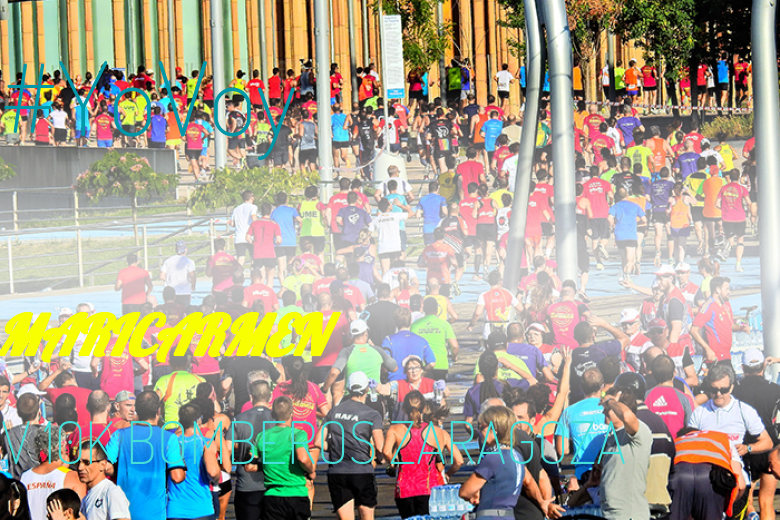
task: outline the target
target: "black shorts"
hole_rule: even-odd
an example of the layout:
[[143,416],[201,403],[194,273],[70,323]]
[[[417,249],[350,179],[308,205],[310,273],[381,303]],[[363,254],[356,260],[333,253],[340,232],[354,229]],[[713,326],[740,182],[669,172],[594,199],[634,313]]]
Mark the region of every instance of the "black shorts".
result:
[[443,151],[438,149],[434,149],[433,151],[433,155],[435,159],[450,157],[454,154],[452,150],[447,150]]
[[729,89],[729,83],[727,82],[725,83],[718,83],[717,85],[717,89],[720,91],[728,91]]
[[275,250],[276,258],[287,257],[285,258],[291,259],[295,256],[296,252],[296,246],[275,246]]
[[638,247],[637,246],[638,243],[637,240],[616,240],[616,244],[618,248]]
[[541,225],[542,232],[542,236],[547,237],[554,237],[553,224],[549,222],[542,222]]
[[748,87],[747,83],[741,84],[743,83],[735,83],[735,90],[738,92],[747,92],[748,88]]
[[343,149],[349,149],[350,145],[350,141],[333,141],[333,148],[334,150]]
[[134,125],[126,125],[122,124],[122,129],[125,133],[124,135],[131,138],[137,136],[132,136],[126,134],[130,133],[135,133],[136,131],[136,126]]
[[724,233],[727,238],[735,237],[740,238],[745,235],[746,221],[738,222],[731,222],[723,221],[723,227]]
[[246,149],[246,139],[242,137],[228,137],[228,149],[230,150],[241,149],[239,148]]
[[585,97],[585,93],[584,90],[573,90],[573,96],[576,97],[584,98]]
[[421,90],[414,90],[409,92],[409,98],[411,99],[422,100],[423,98],[423,91]]
[[67,129],[59,128],[55,128],[54,131],[54,141],[57,142],[65,142],[67,139]]
[[311,515],[311,511],[310,502],[308,497],[285,497],[269,496],[265,495],[263,499],[262,510],[262,520],[277,520],[281,519],[290,520],[308,520]]
[[653,92],[657,91],[657,86],[653,86],[651,87],[643,87],[643,91],[646,92]]
[[306,236],[300,238],[300,241],[307,240],[313,245],[313,249],[314,253],[319,254],[324,251],[325,241],[325,236]]
[[252,253],[252,245],[247,243],[236,243],[235,245],[236,255],[240,257],[244,257],[249,256],[251,257]]
[[405,498],[396,498],[395,502],[401,518],[406,518],[420,516],[427,516],[429,513],[429,495],[421,495]]
[[202,149],[189,149],[189,148],[185,150],[185,154],[188,160],[195,160],[197,161],[200,157],[202,153]]
[[286,164],[289,162],[289,154],[286,150],[279,152],[272,152],[271,157],[272,162],[273,161],[274,165],[278,166]]
[[652,220],[653,224],[660,224],[664,225],[669,223],[669,215],[664,211],[652,212]]
[[481,241],[490,241],[495,242],[497,238],[497,228],[495,223],[490,224],[477,224],[476,228],[477,238]]
[[277,263],[276,258],[254,258],[253,261],[253,268],[265,267],[267,269],[272,269],[276,267]]
[[148,144],[148,148],[153,149],[164,149],[165,147],[165,142],[154,142],[150,141]]
[[498,95],[498,98],[501,99],[508,99],[509,97],[509,91],[505,91],[499,90],[497,91]]
[[482,142],[478,142],[480,143],[474,142],[471,146],[476,149],[474,150],[480,151],[485,149],[485,145],[484,141]]
[[401,257],[401,252],[399,251],[400,252],[379,253],[378,255],[379,259],[388,259],[392,261],[397,259]]
[[692,206],[691,208],[691,212],[692,218],[694,222],[699,222],[703,221],[703,206]]
[[721,221],[721,217],[710,217],[704,216],[703,219],[704,222],[709,222],[716,223],[720,221]]
[[457,262],[458,268],[462,268],[465,266],[465,262],[464,255],[461,253],[456,253],[455,257]]
[[771,474],[769,467],[769,461],[768,456],[770,452],[763,452],[765,453],[747,454],[742,458],[751,477],[751,480],[756,481],[764,474]]
[[141,312],[141,308],[143,304],[124,304],[123,302],[122,307],[122,311],[123,315],[132,313],[137,312]]
[[336,511],[349,502],[354,500],[354,506],[364,506],[370,508],[377,506],[377,485],[374,473],[352,474],[333,474],[328,471],[328,486],[333,507]]
[[48,146],[51,144],[47,141],[35,141],[35,145],[38,146]]
[[301,165],[305,164],[307,162],[314,164],[317,160],[317,149],[309,149],[305,150],[299,150],[299,161]]
[[466,235],[464,238],[463,242],[463,246],[464,248],[471,247],[478,247],[479,245],[479,240],[477,236],[475,235]]
[[602,239],[606,239],[610,238],[611,232],[609,222],[607,218],[593,218],[589,220],[589,225],[592,231],[592,239],[595,240]]
[[616,89],[616,96],[621,97],[625,97],[627,93],[627,92],[626,88],[622,88],[620,89]]

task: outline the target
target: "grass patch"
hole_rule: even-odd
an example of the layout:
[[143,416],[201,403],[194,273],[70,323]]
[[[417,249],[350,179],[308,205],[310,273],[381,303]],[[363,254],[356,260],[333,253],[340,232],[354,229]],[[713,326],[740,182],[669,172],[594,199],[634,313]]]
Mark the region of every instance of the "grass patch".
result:
[[702,126],[702,134],[709,139],[717,139],[719,134],[724,134],[726,139],[745,139],[753,136],[753,112],[746,115],[720,116],[715,118]]

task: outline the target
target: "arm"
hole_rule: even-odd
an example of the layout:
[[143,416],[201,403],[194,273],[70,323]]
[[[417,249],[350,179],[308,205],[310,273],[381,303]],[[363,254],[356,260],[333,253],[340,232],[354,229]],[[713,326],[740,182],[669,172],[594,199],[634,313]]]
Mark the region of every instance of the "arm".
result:
[[621,343],[623,350],[627,347],[630,342],[630,338],[624,333],[603,319],[591,314],[588,317],[588,321],[591,325],[603,328]]
[[313,463],[309,455],[309,453],[306,447],[301,446],[296,448],[295,453],[295,457],[297,462],[308,476],[315,474],[316,468],[315,463]]
[[65,361],[60,364],[57,370],[51,373],[51,374],[38,384],[38,390],[43,391],[50,386],[56,377],[60,375],[62,372],[70,369],[71,365],[69,361]]
[[458,342],[456,338],[450,338],[448,341],[449,346],[452,354],[452,358],[453,362],[456,362],[458,357],[459,347],[459,346]]
[[[548,434],[545,430],[545,422],[558,421],[567,403],[570,386],[571,358],[571,350],[564,351],[564,368],[556,397],[552,407],[534,427],[534,432],[541,435]],[[558,447],[557,440],[561,437],[556,437],[556,448]],[[555,424],[548,427],[554,428]],[[550,367],[545,367],[548,371]]]
[[609,396],[602,401],[605,411],[605,415],[608,417],[610,413],[614,414],[624,425],[626,432],[633,437],[638,432],[640,424],[638,419],[634,413],[625,405],[619,402],[618,400],[620,393],[615,397]]
[[749,445],[739,444],[735,446],[739,454],[743,456],[748,453],[748,446],[752,447],[750,453],[759,453],[768,451],[772,449],[772,441],[766,430],[763,430],[759,436],[758,440],[754,443]]
[[484,479],[475,472],[470,475],[466,482],[461,485],[459,492],[459,497],[464,500],[469,502],[474,505],[478,504],[480,491],[487,481]]
[[516,365],[510,361],[506,359],[499,359],[499,366],[503,366],[513,371],[529,382],[529,385],[533,385],[537,383],[537,381],[531,374],[526,371],[521,369]]
[[690,328],[691,335],[704,349],[706,356],[706,361],[711,362],[717,361],[717,357],[713,350],[710,347],[706,339],[702,333],[701,327],[695,325]]
[[216,442],[211,442],[208,446],[204,446],[203,462],[207,472],[213,481],[217,481],[221,473],[221,468],[218,460],[217,449],[218,446]]

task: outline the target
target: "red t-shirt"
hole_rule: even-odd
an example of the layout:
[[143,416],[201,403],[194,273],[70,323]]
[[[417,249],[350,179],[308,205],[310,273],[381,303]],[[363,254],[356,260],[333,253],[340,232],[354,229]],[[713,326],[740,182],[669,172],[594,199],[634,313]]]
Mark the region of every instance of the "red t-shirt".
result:
[[547,222],[547,220],[544,216],[544,211],[548,210],[549,206],[547,202],[547,198],[543,193],[534,191],[529,197],[527,213],[526,229],[525,233],[526,237],[541,237],[542,233],[541,224],[543,222]]
[[743,155],[746,154],[750,154],[754,148],[755,146],[755,137],[750,137],[752,138],[748,139],[743,147]]
[[478,203],[478,198],[471,196],[465,198],[460,202],[459,209],[459,213],[466,226],[467,236],[476,236],[476,218],[473,217],[473,209]]
[[274,308],[278,308],[279,302],[277,296],[271,288],[263,284],[252,284],[244,289],[244,298],[246,307],[250,308],[254,301],[259,300],[263,302],[265,311],[266,313],[273,312]]
[[313,287],[313,294],[316,296],[322,293],[326,293],[330,294],[330,284],[335,281],[335,277],[325,277],[321,279],[314,282]]
[[607,195],[613,192],[613,185],[608,181],[598,178],[592,178],[583,184],[584,192],[584,196],[590,201],[592,210],[593,218],[608,218],[609,211],[609,207],[607,199]]
[[206,132],[202,126],[194,122],[193,122],[188,125],[185,135],[186,143],[186,148],[192,150],[203,149],[203,137]]
[[593,136],[599,133],[599,127],[601,123],[605,121],[604,117],[599,114],[589,114],[583,119],[584,127],[588,128],[588,134],[593,141]]
[[710,347],[715,353],[719,361],[731,358],[730,352],[732,344],[732,336],[733,314],[729,301],[722,306],[717,303],[711,297],[703,306],[701,311],[694,320],[693,325],[702,329],[705,337]]
[[101,113],[95,117],[96,131],[96,136],[98,140],[113,140],[113,133],[111,125],[113,118],[107,113]]
[[35,124],[35,142],[49,142],[49,137],[51,125],[49,121],[40,117]]
[[[101,389],[108,393],[111,400],[114,400],[117,394],[122,391],[134,392],[134,376],[133,359],[128,353],[126,347],[120,356],[104,356],[102,364],[102,371],[100,377],[100,383]],[[106,348],[107,353],[111,351],[116,341],[117,337],[112,337]]]
[[339,84],[343,79],[342,75],[338,72],[330,76],[330,90],[332,98],[336,97],[340,92]]
[[[349,321],[347,320],[346,313],[341,314],[321,356],[312,358],[313,364],[318,367],[327,366],[332,366],[335,362],[339,352],[346,346],[351,343],[351,337],[349,331]],[[328,322],[333,311],[323,311],[324,323]]]
[[556,345],[564,345],[570,348],[576,348],[578,344],[573,335],[574,327],[581,321],[580,308],[576,302],[566,301],[562,301],[551,304],[547,309],[547,314],[550,327],[555,337],[554,341]]
[[327,206],[331,212],[331,232],[336,233],[340,233],[340,230],[336,222],[336,218],[340,209],[344,207],[348,206],[347,197],[349,192],[339,192],[332,196]]
[[[508,146],[501,146],[494,151],[493,157],[496,161],[496,171],[501,175],[503,165],[506,159],[513,155],[510,153]],[[479,182],[476,180],[472,182]],[[464,191],[465,194],[465,188]]]
[[690,133],[685,135],[683,139],[683,143],[688,140],[693,141],[694,145],[694,151],[698,154],[702,152],[701,143],[705,138],[702,134],[695,132]]
[[54,405],[58,396],[65,394],[69,394],[74,397],[76,404],[76,410],[79,422],[88,421],[89,417],[90,417],[86,407],[87,401],[91,391],[90,389],[74,386],[66,386],[62,388],[46,388],[47,399]]
[[495,202],[489,197],[479,199],[479,206],[477,217],[477,224],[495,224],[496,211]]
[[425,247],[421,256],[424,258],[427,265],[427,280],[434,278],[438,279],[441,283],[450,284],[450,271],[451,263],[450,258],[454,257],[455,254],[451,247],[442,241],[437,241]]
[[352,304],[355,310],[361,309],[365,304],[365,299],[363,295],[359,289],[353,286],[348,284],[344,284],[343,293],[344,298]]
[[223,291],[232,285],[232,281],[233,271],[241,266],[233,256],[223,251],[216,253],[208,259],[207,263],[211,267],[212,273],[212,284],[213,282],[212,292],[216,292]]
[[275,237],[281,237],[281,233],[280,226],[275,222],[269,218],[264,217],[252,222],[246,235],[254,237],[253,246],[253,258],[258,259],[275,258],[274,241]]
[[249,93],[250,101],[252,105],[262,105],[260,90],[264,90],[265,88],[263,81],[259,78],[253,78],[246,83],[246,89]]
[[604,134],[600,133],[596,133],[593,138],[591,142],[592,148],[594,155],[594,162],[597,163],[601,162],[603,158],[601,154],[603,148],[608,148],[611,152],[614,148],[614,140],[610,137]]
[[281,78],[277,76],[273,76],[268,79],[269,83],[269,99],[277,99],[281,98],[281,94],[282,82]]
[[468,193],[467,188],[470,183],[479,184],[479,176],[485,174],[483,165],[477,161],[473,160],[467,160],[456,167],[456,174],[461,176],[462,187],[464,195]]
[[149,272],[135,265],[124,267],[117,275],[117,280],[122,281],[122,304],[142,304],[146,302],[146,280],[151,278]]

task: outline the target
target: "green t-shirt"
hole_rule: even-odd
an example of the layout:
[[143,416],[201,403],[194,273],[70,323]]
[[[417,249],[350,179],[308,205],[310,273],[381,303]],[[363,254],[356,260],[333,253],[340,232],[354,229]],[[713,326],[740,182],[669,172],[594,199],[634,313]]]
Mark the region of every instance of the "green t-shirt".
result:
[[356,344],[352,347],[352,351],[349,355],[344,372],[345,379],[348,379],[350,374],[357,372],[363,372],[368,378],[379,382],[381,375],[381,367],[383,363],[382,354],[374,346],[366,344]]
[[[507,360],[513,364],[518,368],[527,372],[530,374],[531,372],[529,368],[523,360],[516,356],[503,352],[495,352],[497,359],[498,357],[499,362],[504,359]],[[522,379],[522,377],[511,369],[500,366],[499,367],[497,374],[498,379],[502,380],[513,379]],[[478,365],[476,365],[474,371],[474,376],[480,374]]]
[[283,287],[295,293],[297,301],[301,299],[301,286],[307,284],[313,284],[315,280],[314,275],[304,273],[303,274],[297,275],[291,274],[285,277],[283,284]]
[[124,114],[122,122],[123,125],[135,125],[136,121],[136,115],[138,108],[136,104],[131,100],[126,99],[120,103],[119,102],[119,107],[124,110]]
[[632,166],[636,164],[641,164],[643,169],[641,175],[649,178],[651,174],[647,164],[649,158],[653,157],[653,152],[648,147],[642,146],[634,146],[626,150],[626,157],[631,158]]
[[614,71],[615,77],[615,88],[616,90],[625,88],[625,84],[624,80],[625,68],[615,67]]
[[307,447],[307,435],[305,431],[287,426],[276,426],[257,434],[255,445],[258,459],[262,465],[263,477],[267,496],[288,497],[308,497],[305,472],[294,459],[293,434],[296,447]]
[[417,334],[425,339],[429,344],[436,358],[436,362],[434,368],[438,370],[445,370],[449,368],[447,341],[456,337],[452,328],[448,322],[433,315],[427,315],[413,323],[411,327],[411,332]]
[[[7,110],[0,118],[0,122],[2,125],[5,134],[12,134],[17,133],[14,128],[16,119],[16,114],[14,110]],[[20,120],[20,128],[21,126],[21,118]]]
[[[164,421],[178,421],[178,411],[181,406],[195,399],[197,386],[205,380],[199,376],[182,371],[178,371],[161,377],[157,382],[154,388],[161,396],[161,398],[164,402]],[[174,424],[167,424],[165,429],[175,429],[178,427]],[[170,392],[169,389],[169,380],[174,379],[170,384]],[[169,394],[171,395],[166,399]]]
[[618,172],[614,169],[612,169],[607,171],[600,176],[600,178],[609,182],[611,182],[613,177]]
[[[305,314],[302,308],[296,305],[283,306],[278,310],[275,323],[278,325],[283,317],[290,313],[298,313],[305,316]],[[291,335],[287,335],[280,341],[280,348],[285,349],[291,344],[292,340]],[[301,356],[305,362],[311,362],[311,354],[310,350],[306,350],[304,354]],[[292,324],[288,328],[293,329]]]

